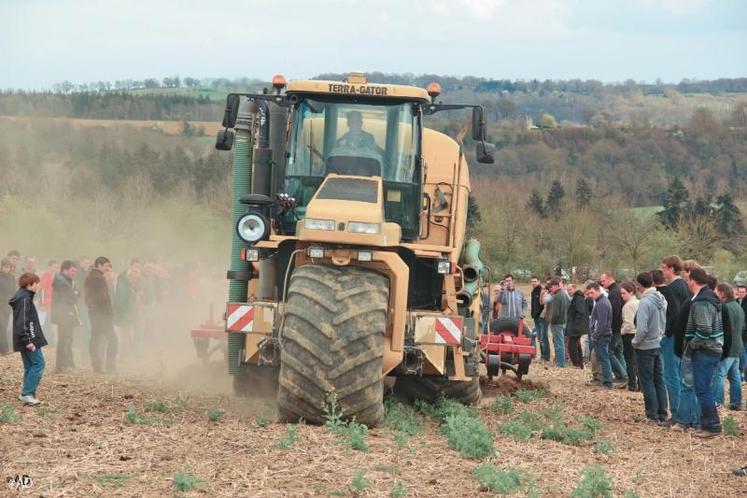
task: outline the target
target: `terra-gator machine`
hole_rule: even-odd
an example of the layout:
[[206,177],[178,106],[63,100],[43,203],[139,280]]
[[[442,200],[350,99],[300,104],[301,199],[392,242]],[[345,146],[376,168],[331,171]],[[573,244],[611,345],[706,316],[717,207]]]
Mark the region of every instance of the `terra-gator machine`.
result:
[[441,87],[433,83],[427,88],[369,83],[363,74],[353,73],[344,81],[286,81],[281,75],[273,78],[273,89],[260,94],[230,94],[216,148],[234,151],[233,241],[225,326],[228,337],[227,359],[237,395],[260,390],[277,390],[278,412],[282,420],[321,422],[325,407],[333,397],[345,416],[373,426],[383,419],[384,376],[395,377],[394,390],[408,397],[431,399],[443,395],[469,403],[480,399],[478,366],[481,361],[480,333],[482,269],[477,241],[465,238],[469,189],[469,169],[460,144],[444,134],[425,128],[423,120],[434,113],[467,108],[472,110],[471,131],[478,162],[493,163],[490,147],[484,143],[485,125],[481,106],[436,102]]

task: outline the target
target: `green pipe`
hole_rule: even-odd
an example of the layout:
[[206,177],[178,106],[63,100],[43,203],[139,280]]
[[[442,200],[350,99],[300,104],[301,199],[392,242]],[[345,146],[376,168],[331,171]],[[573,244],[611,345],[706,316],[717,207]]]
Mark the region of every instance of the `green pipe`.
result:
[[[250,270],[250,264],[241,259],[241,251],[245,244],[238,236],[234,228],[245,211],[245,207],[239,201],[242,196],[249,193],[252,180],[252,173],[251,166],[253,151],[253,144],[251,132],[251,117],[248,101],[242,100],[239,110],[234,143],[233,168],[232,234],[230,270],[244,272]],[[240,353],[244,346],[245,334],[228,334],[228,374],[235,375],[239,373],[241,360]],[[247,284],[246,280],[230,279],[229,284],[229,302],[245,302],[247,298]]]

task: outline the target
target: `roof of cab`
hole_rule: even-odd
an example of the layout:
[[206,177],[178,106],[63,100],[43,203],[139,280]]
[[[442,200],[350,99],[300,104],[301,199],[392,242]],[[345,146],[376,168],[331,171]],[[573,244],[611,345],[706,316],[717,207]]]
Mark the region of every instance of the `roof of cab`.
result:
[[362,83],[354,83],[335,81],[312,80],[289,81],[286,91],[288,93],[305,93],[348,96],[379,98],[396,98],[410,100],[417,100],[425,102],[430,102],[430,98],[426,90],[418,87],[401,85]]

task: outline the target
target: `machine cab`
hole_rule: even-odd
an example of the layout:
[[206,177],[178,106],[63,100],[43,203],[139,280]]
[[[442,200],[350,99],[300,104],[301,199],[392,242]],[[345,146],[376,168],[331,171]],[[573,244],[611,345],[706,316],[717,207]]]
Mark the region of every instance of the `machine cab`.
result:
[[[332,95],[299,94],[291,110],[291,121],[283,190],[299,202],[292,219],[283,219],[283,228],[292,231],[291,227],[304,216],[307,205],[328,174],[365,177],[380,177],[383,184],[384,217],[387,222],[397,223],[401,227],[403,240],[414,240],[418,238],[421,189],[421,157],[420,153],[422,113],[419,103],[402,99],[390,100]],[[355,197],[355,191],[347,193]]]

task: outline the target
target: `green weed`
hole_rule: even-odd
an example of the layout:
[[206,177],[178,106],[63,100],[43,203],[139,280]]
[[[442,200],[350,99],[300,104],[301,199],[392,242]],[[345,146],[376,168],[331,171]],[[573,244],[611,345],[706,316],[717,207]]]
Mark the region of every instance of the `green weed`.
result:
[[37,410],[37,414],[42,417],[54,416],[57,415],[57,410],[48,406],[42,406]]
[[403,498],[407,496],[407,488],[405,484],[401,481],[397,480],[389,494],[390,498]]
[[394,440],[395,444],[399,447],[406,447],[408,443],[407,436],[403,433],[399,432],[394,435]]
[[524,410],[518,417],[518,421],[528,427],[533,431],[540,431],[546,427],[546,423],[542,419],[541,414],[534,413]]
[[261,417],[255,421],[254,426],[258,428],[263,428],[267,427],[270,423],[270,422],[266,417]]
[[562,414],[564,406],[562,402],[557,402],[546,407],[540,411],[541,415],[552,422],[556,423],[560,422],[562,418]]
[[599,440],[594,446],[594,452],[607,455],[611,454],[615,451],[615,447],[607,440]]
[[349,447],[354,450],[368,452],[369,449],[366,440],[368,433],[368,429],[366,425],[356,422],[354,418],[346,424],[346,434],[345,434]]
[[126,413],[124,417],[124,422],[131,425],[161,425],[170,426],[174,424],[173,420],[164,418],[145,417],[138,415],[133,405],[129,405]]
[[488,489],[499,494],[510,494],[522,485],[522,478],[520,472],[514,469],[503,470],[499,469],[492,465],[486,464],[476,467],[471,475],[480,482],[481,487]]
[[177,471],[173,477],[172,484],[175,490],[181,492],[185,492],[190,491],[196,487],[202,480],[194,476],[189,473],[182,471]]
[[440,431],[447,439],[449,445],[470,459],[481,459],[495,454],[495,450],[493,437],[477,414],[470,408],[453,400],[442,398],[432,405],[420,400],[416,401],[416,405],[420,411],[430,417],[440,421]]
[[276,443],[276,447],[280,449],[288,449],[292,447],[296,443],[298,436],[298,428],[292,425],[287,427],[286,434],[279,439]]
[[603,429],[603,424],[597,420],[592,417],[584,416],[579,417],[579,422],[584,426],[593,432]]
[[355,471],[353,478],[351,482],[351,489],[357,493],[361,493],[366,490],[370,487],[370,482],[366,478],[366,473],[365,469],[360,469],[360,468]]
[[0,423],[10,424],[17,422],[17,415],[15,407],[8,404],[4,404],[0,409]]
[[500,435],[509,436],[517,440],[522,441],[529,440],[532,436],[532,429],[525,424],[518,421],[511,420],[503,423],[500,429]]
[[500,414],[507,415],[513,412],[513,400],[511,396],[500,396],[496,396],[491,406],[491,410],[495,412]]
[[409,436],[415,436],[421,434],[424,426],[422,419],[413,408],[402,403],[394,397],[388,397],[385,401],[385,417],[384,426]]
[[454,448],[466,457],[476,460],[495,455],[494,439],[492,435],[487,429],[481,419],[474,417],[468,417],[456,415],[449,415],[441,426],[441,432],[445,435],[450,446]]
[[513,397],[518,401],[525,403],[530,403],[546,397],[548,393],[546,389],[519,389],[513,393]]
[[162,402],[155,402],[153,403],[145,404],[144,411],[149,412],[167,413],[170,411],[169,406]]
[[130,476],[124,473],[117,472],[110,473],[104,474],[96,478],[96,482],[101,486],[122,487],[124,483]]
[[587,467],[582,470],[582,479],[570,496],[573,498],[611,498],[613,485],[609,477],[602,467],[598,465],[593,465]]
[[725,435],[735,437],[739,436],[739,426],[735,418],[731,415],[724,418],[722,425],[723,431]]
[[399,475],[401,474],[401,470],[397,467],[389,465],[376,465],[371,469],[377,472],[387,473],[390,474],[395,475]]
[[576,426],[566,427],[556,423],[555,425],[544,429],[541,434],[541,438],[557,441],[567,445],[577,446],[593,438],[593,432],[584,427]]
[[224,414],[225,413],[221,410],[217,409],[210,409],[207,413],[208,420],[211,422],[217,422]]

